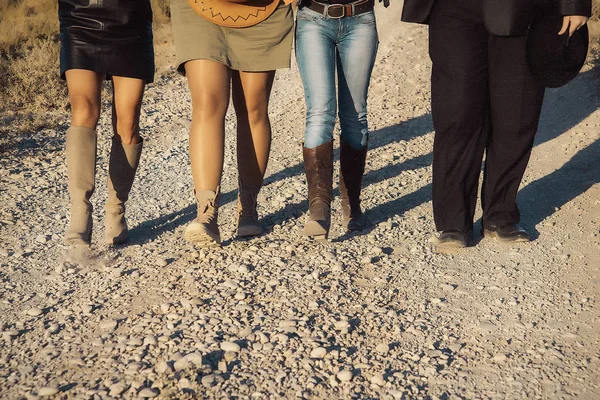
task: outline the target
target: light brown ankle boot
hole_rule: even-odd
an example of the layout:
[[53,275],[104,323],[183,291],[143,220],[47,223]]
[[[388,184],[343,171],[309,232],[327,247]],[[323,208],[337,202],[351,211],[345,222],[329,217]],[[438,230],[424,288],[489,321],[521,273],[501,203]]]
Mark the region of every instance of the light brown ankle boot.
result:
[[333,140],[314,148],[303,148],[304,163],[308,188],[309,210],[309,219],[305,225],[303,233],[306,236],[311,237],[317,240],[323,240],[327,239],[330,227],[330,206],[332,198],[333,162]]
[[218,186],[216,192],[209,190],[205,190],[195,191],[195,196],[197,203],[197,218],[186,227],[184,234],[185,239],[193,244],[201,247],[205,247],[217,244],[220,244],[220,234],[218,224],[218,208],[219,188]]
[[237,232],[237,237],[246,237],[258,235],[262,233],[262,227],[258,220],[257,205],[257,197],[261,187],[245,186],[240,183],[238,191],[238,196],[237,211],[238,215]]
[[71,220],[64,239],[65,243],[72,245],[90,244],[92,231],[92,213],[93,209],[90,199],[95,189],[96,151],[97,136],[94,129],[81,126],[71,126],[66,132],[66,159],[68,175],[68,185],[71,202]]
[[118,136],[112,138],[107,187],[108,197],[105,207],[105,240],[107,244],[123,244],[128,238],[128,229],[125,217],[125,202],[127,201],[135,176],[138,167],[143,145],[143,138],[136,144],[123,144]]

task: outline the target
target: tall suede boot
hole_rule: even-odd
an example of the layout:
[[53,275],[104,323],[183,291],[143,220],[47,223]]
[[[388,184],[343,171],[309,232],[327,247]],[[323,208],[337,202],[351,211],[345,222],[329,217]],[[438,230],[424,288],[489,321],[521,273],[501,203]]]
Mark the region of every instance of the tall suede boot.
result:
[[128,229],[125,217],[125,202],[127,201],[135,176],[138,167],[143,145],[143,138],[138,144],[123,144],[118,136],[114,136],[112,139],[107,185],[108,197],[105,207],[105,240],[107,244],[123,244],[128,238]]
[[319,240],[327,239],[330,227],[330,208],[332,196],[333,166],[333,140],[314,148],[303,148],[304,163],[308,188],[309,210],[309,219],[305,225],[303,235]]
[[71,126],[66,132],[66,157],[68,176],[68,186],[71,203],[71,218],[68,230],[65,235],[65,243],[72,245],[91,244],[92,224],[92,213],[93,209],[90,199],[95,189],[96,152],[97,136],[94,129],[81,126]]
[[206,247],[220,244],[220,234],[218,224],[218,208],[219,188],[218,186],[216,192],[209,190],[205,190],[195,191],[195,196],[197,203],[197,218],[189,224],[185,229],[184,236],[187,241],[200,247]]
[[360,204],[360,195],[362,187],[362,179],[364,174],[368,145],[357,151],[347,144],[342,140],[340,146],[340,176],[339,184],[344,226],[350,231],[361,230],[367,226],[367,222],[361,209]]
[[237,237],[249,237],[258,235],[262,233],[262,227],[258,220],[257,203],[257,197],[261,187],[248,186],[244,185],[240,181],[238,188],[238,196],[237,211],[238,215],[237,232]]

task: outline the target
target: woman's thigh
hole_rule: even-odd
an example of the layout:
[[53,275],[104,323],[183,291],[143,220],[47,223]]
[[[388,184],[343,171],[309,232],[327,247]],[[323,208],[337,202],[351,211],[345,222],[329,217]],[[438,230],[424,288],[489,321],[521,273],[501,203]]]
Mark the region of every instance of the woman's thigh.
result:
[[378,37],[374,12],[369,12],[361,14],[346,21],[348,29],[340,39],[339,48],[339,59],[338,67],[339,89],[340,115],[347,111],[360,113],[366,111],[367,94],[370,80],[378,48]]
[[232,90],[233,102],[238,118],[243,117],[249,117],[251,121],[256,118],[263,119],[268,117],[268,105],[275,74],[276,71],[254,72],[232,71]]
[[323,19],[320,15],[309,9],[303,8],[298,11],[296,34],[296,57],[304,88],[308,115],[315,114],[331,113],[335,116],[336,107],[335,90],[335,67],[337,32],[338,21]]

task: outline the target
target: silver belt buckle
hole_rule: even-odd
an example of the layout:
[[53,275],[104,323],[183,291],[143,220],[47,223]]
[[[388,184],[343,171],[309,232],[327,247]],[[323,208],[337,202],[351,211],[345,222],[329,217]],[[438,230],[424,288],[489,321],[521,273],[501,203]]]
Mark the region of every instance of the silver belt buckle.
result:
[[[335,19],[340,19],[344,17],[345,15],[345,5],[343,4],[331,4],[327,6],[325,10],[325,14],[328,18]],[[338,8],[342,10],[342,12],[340,16],[332,16],[329,14],[329,10],[333,8],[335,9]]]

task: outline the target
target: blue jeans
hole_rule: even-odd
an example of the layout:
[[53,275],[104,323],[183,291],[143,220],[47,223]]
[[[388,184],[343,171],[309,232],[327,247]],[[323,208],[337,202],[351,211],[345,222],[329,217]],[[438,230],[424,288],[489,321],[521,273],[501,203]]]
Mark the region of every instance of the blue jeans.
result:
[[296,40],[296,57],[304,87],[307,112],[304,147],[314,148],[332,140],[336,117],[336,100],[335,73],[337,64],[338,84],[339,113],[342,141],[356,150],[364,148],[368,140],[367,105],[367,95],[369,83],[378,47],[378,37],[374,13],[372,11],[355,16],[338,19],[328,18],[306,7],[301,7],[297,15]]

